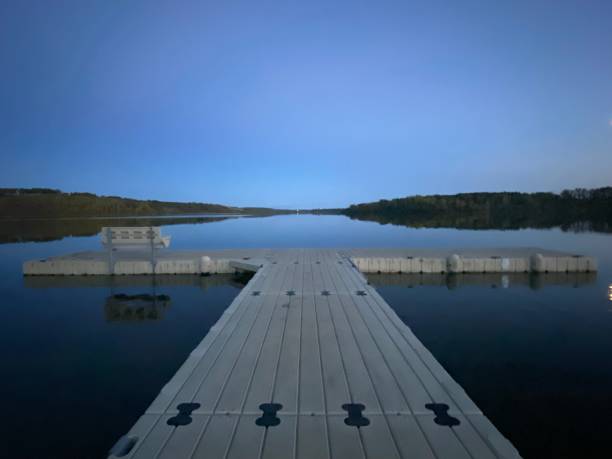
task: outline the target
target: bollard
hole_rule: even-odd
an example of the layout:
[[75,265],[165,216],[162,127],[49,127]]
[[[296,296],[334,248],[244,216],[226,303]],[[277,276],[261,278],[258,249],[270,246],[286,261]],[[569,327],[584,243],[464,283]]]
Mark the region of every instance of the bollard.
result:
[[448,272],[453,273],[458,273],[463,271],[463,261],[459,255],[458,254],[454,254],[447,257],[447,268]]
[[212,271],[212,266],[213,264],[211,258],[208,256],[202,256],[200,262],[200,270],[201,274],[210,274]]
[[531,271],[534,272],[544,272],[545,270],[545,262],[544,258],[541,253],[537,253],[530,256],[530,263]]

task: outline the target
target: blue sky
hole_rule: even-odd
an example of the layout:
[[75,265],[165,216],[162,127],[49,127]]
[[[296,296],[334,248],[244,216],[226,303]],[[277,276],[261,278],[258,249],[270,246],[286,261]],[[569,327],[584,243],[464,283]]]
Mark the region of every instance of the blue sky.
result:
[[469,1],[377,2],[342,1],[276,2],[136,1],[14,1],[0,0],[0,186],[42,186],[132,197],[288,207],[325,207],[416,194],[511,190],[538,191],[612,185],[612,1]]

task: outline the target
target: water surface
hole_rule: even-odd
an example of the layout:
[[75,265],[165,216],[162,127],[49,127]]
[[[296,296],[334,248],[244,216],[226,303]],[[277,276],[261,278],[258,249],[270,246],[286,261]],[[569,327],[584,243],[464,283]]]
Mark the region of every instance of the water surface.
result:
[[[609,449],[612,409],[612,365],[608,364],[612,349],[612,305],[607,290],[612,281],[612,235],[600,233],[572,233],[558,229],[506,231],[492,230],[418,229],[352,220],[341,216],[288,215],[260,218],[173,221],[162,229],[173,237],[171,246],[176,249],[254,247],[486,247],[536,246],[594,255],[600,260],[598,275],[500,276],[369,276],[382,295],[498,427],[527,458],[553,457],[603,457]],[[64,225],[51,241],[0,244],[0,289],[3,319],[0,325],[0,357],[4,366],[0,392],[5,411],[0,422],[5,441],[2,453],[14,457],[104,457],[110,446],[133,424],[239,291],[241,284],[231,277],[184,276],[119,278],[51,279],[21,277],[21,264],[24,260],[101,247],[97,236],[67,236]]]

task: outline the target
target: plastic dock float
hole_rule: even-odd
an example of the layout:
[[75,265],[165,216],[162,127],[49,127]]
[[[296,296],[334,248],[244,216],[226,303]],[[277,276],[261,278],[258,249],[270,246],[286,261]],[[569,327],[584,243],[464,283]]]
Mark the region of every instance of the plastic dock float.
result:
[[[296,249],[286,250],[238,251],[206,255],[203,265],[208,269],[249,269],[257,272],[128,433],[112,449],[109,458],[153,459],[222,458],[351,458],[518,458],[519,454],[414,335],[357,269],[365,253],[334,250]],[[380,259],[415,260],[397,251],[392,258],[380,252]],[[199,254],[182,260],[196,260]]]
[[[324,249],[332,253],[347,258],[363,273],[420,273],[424,274],[439,273],[518,273],[593,272],[597,271],[597,262],[593,257],[536,248],[516,248],[456,249],[445,250],[396,248],[392,249]],[[94,251],[83,252],[37,260],[28,261],[23,264],[23,273],[28,276],[45,275],[70,276],[89,275],[203,274],[232,273],[238,270],[254,271],[260,268],[267,260],[287,251],[287,249],[232,249],[230,250],[184,251],[159,250],[151,254],[145,250],[129,250],[112,252]]]

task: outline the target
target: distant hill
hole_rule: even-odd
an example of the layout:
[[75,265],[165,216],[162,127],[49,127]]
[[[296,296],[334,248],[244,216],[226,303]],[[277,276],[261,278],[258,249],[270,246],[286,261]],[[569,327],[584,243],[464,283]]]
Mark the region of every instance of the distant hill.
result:
[[456,228],[493,229],[545,228],[559,226],[565,229],[607,231],[612,231],[612,187],[594,189],[582,189],[566,190],[559,194],[553,193],[487,192],[449,195],[409,196],[409,197],[352,205],[341,212],[352,218],[416,227],[452,227]]
[[77,217],[114,217],[207,214],[247,214],[268,215],[287,212],[281,210],[258,208],[243,208],[233,207],[216,204],[191,202],[172,202],[152,200],[139,200],[113,196],[100,196],[90,193],[66,193],[59,190],[40,188],[23,189],[19,188],[0,188],[0,218],[54,218]]

